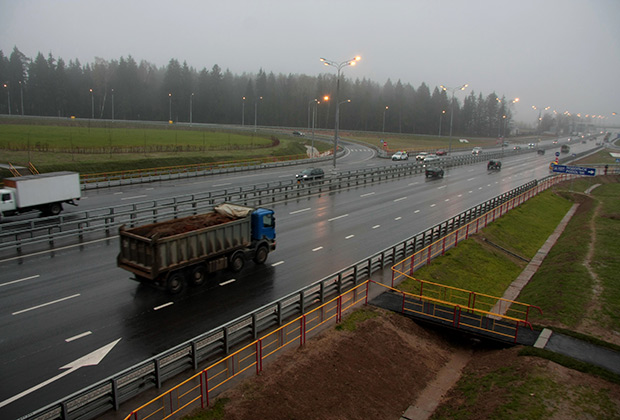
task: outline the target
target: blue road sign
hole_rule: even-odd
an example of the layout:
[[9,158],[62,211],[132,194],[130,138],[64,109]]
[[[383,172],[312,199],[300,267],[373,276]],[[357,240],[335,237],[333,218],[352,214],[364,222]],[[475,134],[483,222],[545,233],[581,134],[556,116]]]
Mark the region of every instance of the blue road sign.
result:
[[565,173],[569,174],[580,175],[595,176],[596,172],[596,168],[590,168],[573,166],[561,165],[553,165],[553,172]]
[[560,152],[555,152],[555,156],[558,157],[560,156]]

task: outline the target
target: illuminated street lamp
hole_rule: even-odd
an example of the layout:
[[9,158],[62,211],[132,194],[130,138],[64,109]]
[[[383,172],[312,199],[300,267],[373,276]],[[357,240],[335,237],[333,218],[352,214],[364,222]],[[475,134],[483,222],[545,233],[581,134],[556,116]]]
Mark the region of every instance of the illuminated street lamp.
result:
[[171,98],[172,94],[170,92],[169,95],[169,124],[172,120],[171,113]]
[[337,70],[337,79],[336,94],[335,98],[336,104],[335,128],[334,141],[333,162],[334,170],[336,166],[336,156],[338,144],[339,117],[339,93],[340,75],[341,69],[347,66],[352,66],[356,65],[357,61],[361,60],[361,56],[357,56],[352,59],[338,63],[334,61],[328,60],[324,58],[320,58],[320,61],[324,63],[324,65],[329,66],[335,67]]
[[244,112],[245,106],[245,102],[246,98],[244,95],[242,98],[242,128],[244,125],[244,120],[245,110]]
[[[314,136],[315,121],[317,118],[317,108],[320,103],[319,99],[315,99],[311,102],[314,102],[313,112],[312,115],[312,130],[311,157],[314,157],[314,144],[315,134]],[[322,98],[324,102],[329,101],[330,97],[326,95]]]
[[91,96],[91,119],[94,119],[94,102],[93,89],[91,88],[89,89]]
[[443,109],[440,115],[439,128],[438,138],[439,137],[441,137],[442,121],[443,115],[447,112],[444,110]]
[[386,111],[390,108],[387,106],[385,106],[385,108],[383,112],[383,125],[382,131],[384,134],[385,130],[385,119]]
[[449,153],[451,153],[452,134],[453,120],[453,115],[454,97],[455,91],[459,90],[463,91],[468,87],[468,83],[458,87],[452,88],[446,87],[442,85],[439,87],[445,91],[450,91],[452,92],[450,113],[451,111],[450,122],[449,145]]
[[542,110],[548,111],[551,107],[549,106],[542,108],[543,107],[538,107],[533,105],[531,108],[534,110],[538,110],[539,111],[538,118],[538,132],[540,132],[542,120],[542,115],[541,117]]
[[6,90],[7,88],[8,98],[8,115],[11,115],[10,95],[10,89],[8,87],[7,83],[4,83],[3,86]]

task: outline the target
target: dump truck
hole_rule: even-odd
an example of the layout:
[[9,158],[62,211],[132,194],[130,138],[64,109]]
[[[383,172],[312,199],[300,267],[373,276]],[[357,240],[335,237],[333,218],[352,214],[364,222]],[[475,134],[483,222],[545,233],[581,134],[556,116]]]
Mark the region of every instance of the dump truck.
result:
[[63,203],[77,205],[76,200],[81,199],[80,175],[75,172],[64,171],[14,177],[4,179],[4,188],[0,189],[0,220],[7,216],[38,210],[44,215],[58,215],[63,209]]
[[120,250],[117,259],[117,265],[135,275],[134,280],[166,290],[173,294],[180,293],[187,285],[198,286],[204,283],[209,274],[228,268],[235,272],[242,271],[246,260],[251,259],[257,264],[264,264],[270,252],[276,250],[275,219],[274,210],[249,207],[228,203],[217,204],[211,212],[126,229],[123,225],[119,228]]

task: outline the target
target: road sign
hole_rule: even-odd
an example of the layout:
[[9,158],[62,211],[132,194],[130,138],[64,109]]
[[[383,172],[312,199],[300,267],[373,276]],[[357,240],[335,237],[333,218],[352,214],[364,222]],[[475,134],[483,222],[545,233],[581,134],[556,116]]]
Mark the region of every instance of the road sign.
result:
[[561,165],[554,165],[553,172],[565,173],[569,174],[580,175],[595,176],[596,172],[596,168],[590,168],[573,166]]
[[555,156],[558,157],[560,156],[560,152],[555,152]]
[[616,163],[620,163],[620,158],[616,158],[615,161]]

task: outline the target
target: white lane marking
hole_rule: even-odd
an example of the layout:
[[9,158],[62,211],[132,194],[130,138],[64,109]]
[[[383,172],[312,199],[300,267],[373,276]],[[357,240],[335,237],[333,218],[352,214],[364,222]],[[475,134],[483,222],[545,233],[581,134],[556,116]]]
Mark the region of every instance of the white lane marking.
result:
[[318,247],[311,250],[314,252],[318,251],[324,248],[321,246]]
[[220,286],[224,286],[232,283],[236,281],[236,279],[231,279],[226,281],[225,281],[221,283],[219,283]]
[[380,227],[380,225],[376,225],[372,227],[372,229],[376,229]]
[[59,299],[46,303],[39,305],[26,309],[11,313],[13,314],[11,315],[17,315],[23,313],[41,308],[47,306],[64,301],[80,296],[80,294],[76,294],[63,298]]
[[153,187],[152,187],[144,189],[147,191],[155,190],[154,189]]
[[153,308],[156,311],[172,305],[175,303],[171,301],[161,305]]
[[482,187],[477,188],[480,190],[481,190],[484,188]]
[[448,198],[444,200],[446,201],[444,202],[447,202],[451,200]]
[[119,195],[123,194],[123,192],[115,192],[114,195]]
[[470,194],[474,192],[471,190],[467,193],[471,193]]
[[475,177],[467,179],[467,181],[471,181],[475,179]]
[[275,267],[284,263],[284,261],[278,261],[280,262],[273,263],[272,266],[273,267]]
[[2,287],[13,284],[29,280],[34,279],[40,277],[40,275],[32,275],[34,276],[27,277],[20,279],[11,281],[1,284],[0,283],[0,287]]
[[295,214],[300,213],[311,210],[311,208],[306,208],[302,209],[288,213],[291,215]]
[[445,186],[441,186],[436,189],[442,189],[448,187],[444,185]]
[[73,248],[91,244],[99,242],[107,241],[118,238],[118,235],[108,237],[104,238],[81,243],[53,249],[44,251],[42,251],[20,256],[8,258],[0,261],[0,262],[7,262],[15,260],[23,259],[23,258],[35,256],[56,252],[61,250]]
[[85,332],[72,337],[65,339],[65,342],[71,342],[76,340],[87,336],[92,334],[92,332],[91,331],[87,331]]
[[220,184],[213,184],[212,187],[218,187],[230,185],[233,183],[222,183]]
[[365,197],[370,196],[375,194],[375,192],[372,192],[368,193],[360,195],[360,197]]
[[415,210],[414,213],[419,213],[420,212],[419,208],[418,210]]
[[394,202],[403,201],[401,200],[405,200],[408,198],[406,197],[400,197],[402,198],[394,199],[393,202]]
[[349,235],[344,238],[347,239],[347,240],[352,238],[356,235]]
[[436,205],[437,204],[433,204],[429,207],[435,207]]
[[349,214],[345,214],[340,216],[338,216],[327,220],[329,221],[329,222],[337,220],[341,218],[347,217],[348,215]]
[[399,216],[400,217],[397,217],[393,220],[400,220],[403,218]]
[[409,183],[408,186],[411,186],[419,184],[419,182],[412,182],[414,183]]
[[456,196],[460,198],[461,196],[462,198],[462,194],[460,194]]
[[137,195],[139,196],[125,197],[120,199],[123,200],[129,200],[133,199],[144,198],[148,196],[146,195]]

